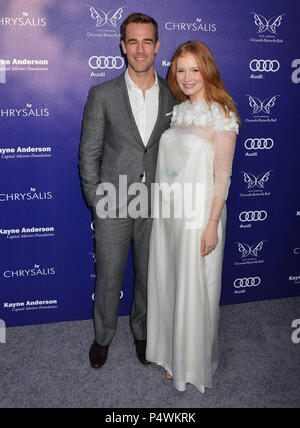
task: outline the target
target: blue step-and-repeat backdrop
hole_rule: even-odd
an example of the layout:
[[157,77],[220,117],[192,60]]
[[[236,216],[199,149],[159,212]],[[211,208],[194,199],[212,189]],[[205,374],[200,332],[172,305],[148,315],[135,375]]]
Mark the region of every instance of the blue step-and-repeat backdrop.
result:
[[[189,40],[201,40],[209,46],[215,57],[227,89],[236,102],[243,124],[238,140],[228,207],[228,222],[221,304],[229,304],[300,295],[300,173],[300,56],[299,41],[300,3],[294,0],[111,0],[0,0],[0,317],[10,326],[87,319],[92,317],[95,274],[92,218],[82,196],[77,163],[83,110],[90,87],[120,75],[125,69],[125,62],[120,50],[120,23],[130,13],[138,11],[152,15],[159,22],[161,47],[156,59],[156,68],[161,77],[166,77],[173,54],[180,44]],[[132,297],[133,268],[130,256],[120,299],[120,315],[128,315]]]

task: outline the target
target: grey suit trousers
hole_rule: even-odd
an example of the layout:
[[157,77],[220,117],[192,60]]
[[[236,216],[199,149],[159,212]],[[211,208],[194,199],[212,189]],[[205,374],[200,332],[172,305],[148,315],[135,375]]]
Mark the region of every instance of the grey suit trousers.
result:
[[120,219],[99,219],[94,209],[95,232],[96,262],[97,276],[94,309],[94,318],[95,334],[97,343],[103,345],[108,345],[112,340],[117,328],[118,315],[120,300],[125,268],[131,242],[132,242],[132,253],[135,275],[133,301],[130,316],[130,324],[133,335],[137,340],[142,340],[146,339],[147,284],[149,244],[152,222],[151,218],[146,219],[142,218],[134,219],[130,218]]

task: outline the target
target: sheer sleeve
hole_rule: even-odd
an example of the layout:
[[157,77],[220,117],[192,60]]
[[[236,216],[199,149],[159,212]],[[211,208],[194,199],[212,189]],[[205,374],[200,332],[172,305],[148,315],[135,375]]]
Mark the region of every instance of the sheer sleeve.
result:
[[232,166],[234,155],[237,135],[235,131],[215,131],[213,135],[214,157],[214,180],[215,186],[214,191],[214,195],[223,199],[227,200],[229,188],[231,182]]

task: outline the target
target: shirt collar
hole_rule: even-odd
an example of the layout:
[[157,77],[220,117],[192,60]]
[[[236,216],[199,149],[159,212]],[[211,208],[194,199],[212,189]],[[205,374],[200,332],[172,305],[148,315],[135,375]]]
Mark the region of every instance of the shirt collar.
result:
[[[125,80],[128,87],[129,88],[135,88],[139,90],[141,90],[140,89],[136,83],[132,80],[129,74],[128,70],[127,68],[125,75]],[[157,71],[154,71],[155,75],[155,80],[154,85],[148,90],[151,90],[154,86],[158,88],[159,87],[158,76],[156,72]]]

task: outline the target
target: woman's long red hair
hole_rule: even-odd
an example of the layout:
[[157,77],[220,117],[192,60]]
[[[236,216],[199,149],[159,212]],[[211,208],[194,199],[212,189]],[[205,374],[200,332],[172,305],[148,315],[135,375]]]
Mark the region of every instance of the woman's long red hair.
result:
[[208,103],[216,102],[221,106],[224,111],[227,118],[232,111],[235,114],[240,127],[241,122],[233,100],[227,92],[224,86],[214,58],[208,47],[203,43],[199,41],[190,41],[185,43],[178,48],[173,58],[173,62],[169,72],[168,81],[169,87],[175,98],[180,101],[186,101],[188,98],[181,90],[177,82],[177,61],[179,57],[183,57],[188,53],[192,54],[195,58],[199,68],[199,70],[205,82],[205,98]]

